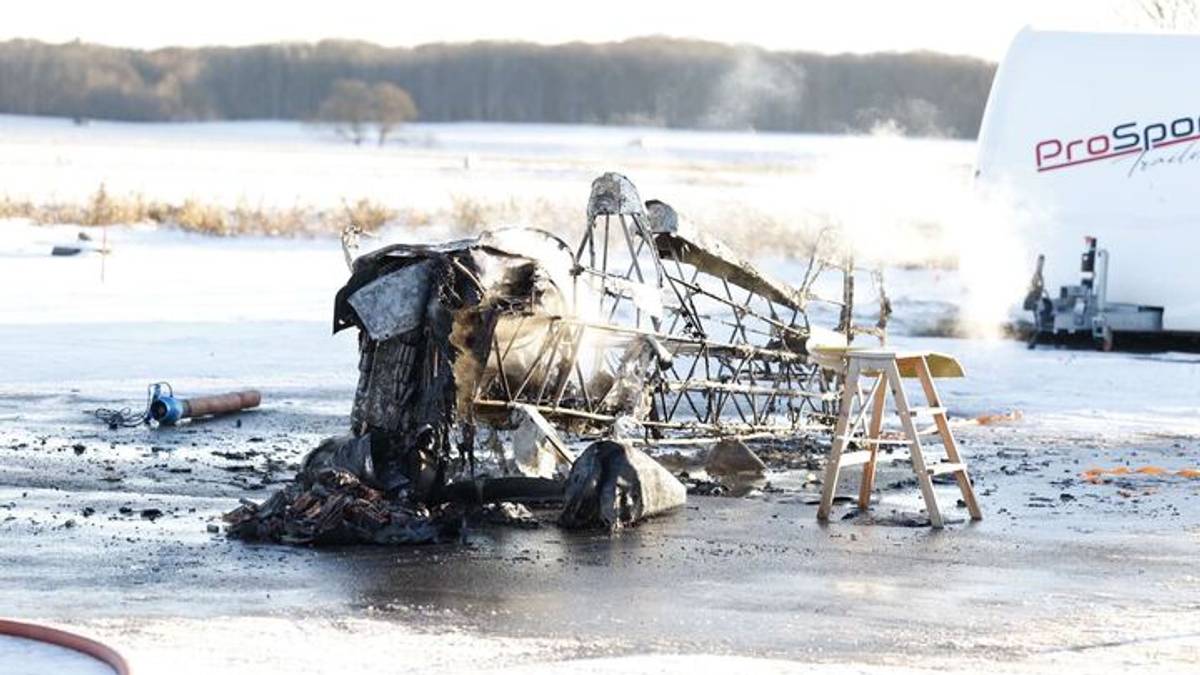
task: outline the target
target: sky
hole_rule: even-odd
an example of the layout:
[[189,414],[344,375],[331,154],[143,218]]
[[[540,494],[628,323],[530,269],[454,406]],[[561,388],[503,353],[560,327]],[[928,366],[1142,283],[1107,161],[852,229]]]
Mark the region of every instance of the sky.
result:
[[773,49],[842,52],[929,50],[1000,60],[1012,36],[1025,25],[1046,28],[1089,30],[1121,30],[1137,20],[1136,0],[731,0],[601,0],[586,3],[575,0],[441,0],[414,2],[407,0],[290,0],[211,0],[184,2],[165,0],[43,0],[24,2],[11,0],[0,28],[0,39],[23,37],[57,43],[73,40],[142,48],[169,46],[238,45],[283,41],[309,42],[329,38],[357,39],[393,46],[492,39],[557,43],[578,40],[597,42],[654,34],[758,45]]

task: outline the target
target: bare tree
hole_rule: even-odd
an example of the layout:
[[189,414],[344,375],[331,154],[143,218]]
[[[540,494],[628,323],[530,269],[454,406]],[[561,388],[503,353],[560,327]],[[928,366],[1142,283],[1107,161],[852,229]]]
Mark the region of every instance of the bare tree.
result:
[[417,118],[417,108],[407,91],[391,83],[381,82],[371,85],[359,80],[349,80],[341,79],[334,82],[328,95],[320,105],[317,117],[320,122],[331,125],[337,133],[358,145],[363,142],[371,126],[375,127],[378,143],[382,147],[390,133],[404,123]]
[[413,100],[407,91],[393,84],[386,82],[379,82],[372,87],[373,109],[373,120],[377,127],[378,143],[381,147],[391,132],[406,122],[416,119],[418,115],[418,110]]
[[366,135],[368,126],[373,116],[374,100],[372,89],[364,82],[357,80],[335,80],[328,95],[319,106],[317,117],[319,121],[332,125],[336,132],[357,145],[361,144]]
[[1153,26],[1169,30],[1192,30],[1200,26],[1200,2],[1196,0],[1136,0],[1137,7],[1144,20],[1148,20]]

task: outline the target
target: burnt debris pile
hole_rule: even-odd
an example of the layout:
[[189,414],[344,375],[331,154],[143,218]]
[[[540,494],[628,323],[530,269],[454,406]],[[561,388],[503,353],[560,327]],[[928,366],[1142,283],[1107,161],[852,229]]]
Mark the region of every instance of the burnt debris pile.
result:
[[334,545],[364,543],[385,544],[424,544],[444,540],[456,534],[462,519],[460,513],[450,505],[441,505],[431,510],[410,500],[390,498],[380,491],[363,484],[353,473],[340,469],[323,469],[310,481],[297,481],[277,492],[261,505],[246,503],[225,516],[229,535],[239,539],[295,544]]
[[442,244],[388,246],[353,259],[350,279],[335,298],[334,332],[353,327],[359,331],[359,377],[348,436],[328,441],[309,455],[295,483],[260,505],[244,505],[227,516],[232,536],[298,543],[418,543],[451,537],[467,515],[517,512],[516,507],[485,506],[502,502],[562,504],[561,525],[615,529],[680,506],[687,489],[651,456],[663,447],[704,448],[722,439],[779,439],[828,433],[836,412],[841,377],[817,349],[845,349],[859,333],[882,337],[889,308],[879,282],[879,321],[867,327],[854,324],[854,265],[817,246],[799,287],[774,279],[712,237],[691,227],[664,201],[643,202],[629,179],[610,172],[593,182],[583,240],[571,247],[550,232],[514,227]]

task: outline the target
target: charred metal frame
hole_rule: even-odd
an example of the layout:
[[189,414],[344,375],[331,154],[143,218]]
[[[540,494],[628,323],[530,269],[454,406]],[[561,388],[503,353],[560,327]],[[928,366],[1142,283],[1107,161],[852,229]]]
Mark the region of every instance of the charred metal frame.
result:
[[[808,310],[813,302],[836,309],[840,321],[834,330],[846,346],[858,335],[869,334],[884,342],[889,305],[878,272],[871,273],[880,290],[880,319],[874,327],[853,324],[855,268],[852,259],[826,260],[815,250],[799,288],[779,283],[711,238],[682,226],[672,208],[654,200],[644,205],[630,180],[609,172],[593,182],[586,228],[573,256],[571,299],[573,314],[545,317],[523,329],[521,322],[505,341],[492,334],[485,376],[476,381],[472,404],[480,416],[491,416],[523,406],[536,410],[559,427],[580,431],[609,429],[626,421],[641,427],[640,442],[653,445],[707,442],[716,437],[762,438],[828,431],[836,414],[843,374],[823,368],[808,352],[813,330]],[[813,287],[825,272],[841,273],[841,298],[821,297]],[[508,356],[518,342],[532,338],[539,344],[531,362],[514,367]]]

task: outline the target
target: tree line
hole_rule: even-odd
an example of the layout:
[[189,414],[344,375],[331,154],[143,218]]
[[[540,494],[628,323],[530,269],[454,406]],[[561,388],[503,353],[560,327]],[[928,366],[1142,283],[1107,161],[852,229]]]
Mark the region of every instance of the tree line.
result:
[[348,41],[232,47],[170,48],[146,51],[82,43],[50,44],[28,40],[0,42],[0,113],[143,121],[241,119],[315,119],[339,80],[392,84],[410,94],[423,121],[482,121],[661,125],[675,127],[835,133],[866,131],[885,124],[913,135],[975,136],[996,65],[976,59],[925,52],[840,55],[777,51],[691,40],[650,37],[605,44],[571,43],[551,46],[509,42],[484,42],[393,48]]

